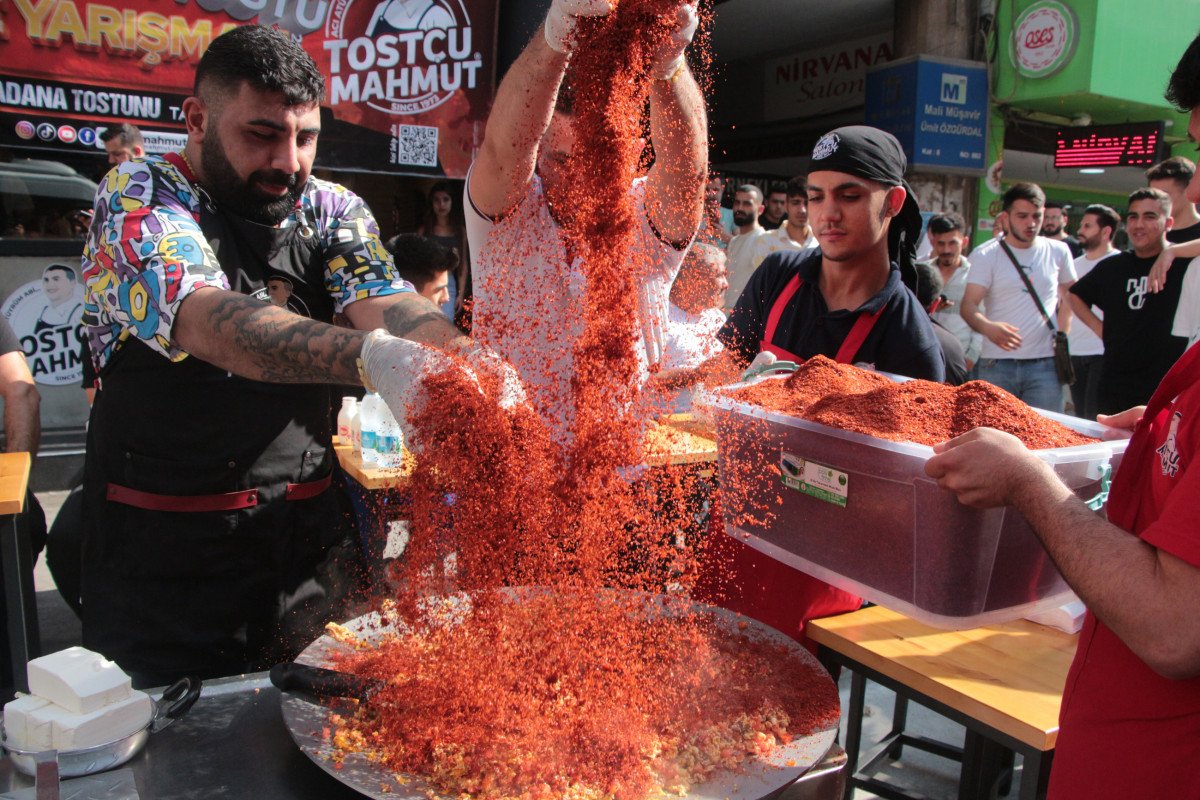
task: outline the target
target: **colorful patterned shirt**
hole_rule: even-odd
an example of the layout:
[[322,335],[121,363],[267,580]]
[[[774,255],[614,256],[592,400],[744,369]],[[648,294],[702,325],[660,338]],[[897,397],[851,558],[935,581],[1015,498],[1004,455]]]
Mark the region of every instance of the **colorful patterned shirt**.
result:
[[[94,204],[95,213],[81,260],[86,287],[84,318],[95,368],[100,371],[119,347],[132,337],[175,361],[187,357],[170,336],[181,301],[198,288],[209,286],[230,289],[230,284],[199,225],[202,194],[173,163],[159,156],[122,163],[108,173],[99,187]],[[324,281],[337,313],[356,300],[414,290],[411,284],[401,279],[380,239],[377,223],[362,199],[342,186],[310,177],[297,207],[281,226],[300,224],[306,219],[316,219],[316,234],[327,257]]]

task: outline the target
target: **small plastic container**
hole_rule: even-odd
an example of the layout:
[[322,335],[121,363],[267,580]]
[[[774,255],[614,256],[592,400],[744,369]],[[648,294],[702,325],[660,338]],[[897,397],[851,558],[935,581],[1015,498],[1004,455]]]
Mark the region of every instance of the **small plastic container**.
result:
[[358,401],[356,397],[347,396],[342,398],[342,404],[337,419],[337,434],[342,444],[352,444],[353,438],[353,420],[358,412]]
[[[931,447],[885,440],[822,425],[738,401],[718,391],[705,393],[697,402],[710,407],[717,425],[718,459],[726,533],[784,563],[933,627],[964,629],[1016,619],[1068,601],[1071,592],[1023,516],[1012,507],[978,510],[965,506],[924,473],[925,462],[934,454]],[[1094,500],[1102,494],[1126,447],[1125,438],[1036,452],[1081,499]],[[1100,424],[1038,409],[1039,413],[1086,435],[1101,438],[1113,432]]]

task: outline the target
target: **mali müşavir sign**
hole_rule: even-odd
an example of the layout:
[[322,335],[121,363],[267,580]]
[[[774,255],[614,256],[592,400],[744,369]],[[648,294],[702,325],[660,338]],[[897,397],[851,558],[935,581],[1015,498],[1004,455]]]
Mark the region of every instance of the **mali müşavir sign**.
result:
[[108,124],[127,121],[160,135],[166,145],[182,140],[181,101],[191,92],[194,67],[212,39],[234,26],[253,22],[280,27],[301,42],[322,69],[328,85],[318,166],[362,170],[464,176],[480,140],[494,86],[495,3],[488,0],[130,0],[105,4],[77,0],[10,0],[0,3],[0,144],[75,150],[102,148],[98,135]]

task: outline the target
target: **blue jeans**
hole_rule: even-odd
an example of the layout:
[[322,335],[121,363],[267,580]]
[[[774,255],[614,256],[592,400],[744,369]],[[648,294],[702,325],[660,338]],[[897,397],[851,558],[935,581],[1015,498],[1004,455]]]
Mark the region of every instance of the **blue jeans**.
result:
[[1005,389],[1032,407],[1058,412],[1063,412],[1063,390],[1057,376],[1053,357],[1034,359],[981,359],[978,366],[980,379]]

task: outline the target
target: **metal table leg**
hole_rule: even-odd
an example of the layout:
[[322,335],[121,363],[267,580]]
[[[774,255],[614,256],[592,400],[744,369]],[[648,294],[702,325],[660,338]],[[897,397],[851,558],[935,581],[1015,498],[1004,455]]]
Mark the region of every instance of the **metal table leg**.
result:
[[1042,800],[1046,798],[1054,751],[1042,752],[1025,752],[1019,791],[1019,800]]
[[847,713],[847,732],[845,748],[848,761],[846,772],[847,778],[844,800],[851,800],[854,790],[853,776],[857,773],[861,743],[862,727],[862,718],[864,710],[866,678],[859,672],[851,672],[851,688],[849,706]]
[[32,579],[33,566],[28,534],[24,527],[18,524],[18,515],[9,515],[0,519],[0,551],[3,555],[3,571],[6,614],[7,635],[14,687],[17,691],[28,691],[26,666],[29,660],[40,653],[39,632],[36,609],[36,599]]

